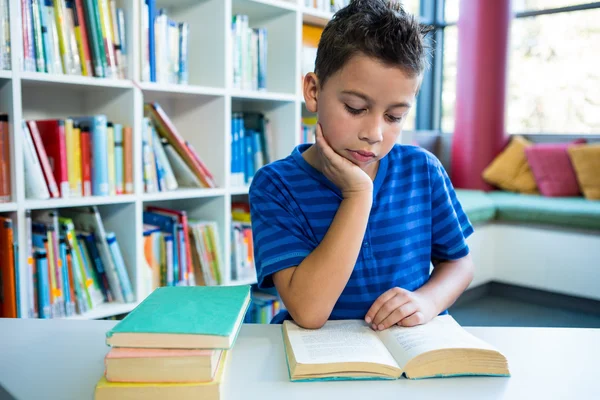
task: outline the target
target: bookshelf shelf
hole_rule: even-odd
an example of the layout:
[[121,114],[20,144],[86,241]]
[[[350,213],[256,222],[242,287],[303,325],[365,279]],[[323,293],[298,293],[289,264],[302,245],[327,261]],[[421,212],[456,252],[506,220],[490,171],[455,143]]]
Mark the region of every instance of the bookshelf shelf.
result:
[[130,80],[122,79],[123,80],[117,79],[97,78],[91,77],[53,74],[34,72],[20,72],[19,76],[25,85],[30,82],[35,82],[41,89],[42,85],[66,85],[86,87],[115,88],[128,89],[134,86]]
[[179,97],[196,96],[200,95],[203,96],[224,96],[226,92],[225,89],[213,87],[208,87],[192,85],[162,84],[147,82],[135,83],[145,94],[167,95],[173,98]]
[[13,212],[17,210],[17,204],[13,202],[8,202],[10,203],[0,203],[0,212]]
[[239,195],[247,195],[249,192],[249,186],[242,186],[240,187],[234,187],[230,188],[229,192],[232,196]]
[[320,26],[324,27],[327,23],[333,16],[333,13],[329,12],[322,11],[306,7],[302,7],[302,18],[303,22],[312,25]]
[[[23,72],[21,0],[9,0],[11,22],[12,70],[0,71],[0,111],[9,114],[13,192],[11,203],[0,203],[0,213],[10,214],[14,224],[19,249],[26,249],[26,209],[39,213],[53,209],[66,213],[66,209],[97,205],[106,230],[115,233],[122,252],[136,302],[105,304],[83,314],[68,319],[92,319],[108,317],[129,312],[148,294],[144,271],[146,267],[143,245],[143,210],[151,205],[186,211],[189,219],[214,221],[218,229],[218,240],[226,285],[255,284],[257,279],[231,281],[231,203],[247,197],[249,186],[232,186],[231,162],[232,114],[243,112],[261,112],[269,123],[269,142],[270,159],[275,160],[287,157],[299,142],[303,112],[301,90],[302,22],[324,25],[333,14],[303,8],[304,0],[156,0],[156,8],[164,8],[170,20],[189,23],[188,80],[186,85],[146,82],[142,78],[142,15],[144,0],[116,0],[116,6],[124,9],[127,49],[127,80],[28,72]],[[104,114],[110,121],[132,127],[133,136],[134,194],[41,200],[26,199],[23,147],[24,143],[20,120],[53,119]],[[218,187],[214,189],[180,189],[172,191],[146,194],[144,190],[142,144],[144,103],[157,102],[185,141],[194,148],[211,172]],[[237,14],[247,14],[249,28],[266,28],[268,36],[267,43],[266,91],[241,90],[233,86],[233,58],[232,17]],[[26,251],[19,251],[17,291],[21,294],[27,293],[27,282],[24,278],[28,272]],[[26,302],[21,302],[21,315],[27,315]]]
[[250,91],[233,90],[231,93],[233,99],[264,101],[289,102],[294,102],[297,96],[293,94],[279,93],[268,92]]
[[35,210],[61,208],[82,207],[96,205],[121,204],[134,203],[137,197],[133,195],[120,195],[116,196],[93,196],[76,198],[39,200],[26,200],[24,203],[24,209]]
[[133,303],[107,303],[103,304],[92,310],[80,315],[76,315],[68,317],[64,317],[64,319],[75,320],[84,320],[105,318],[126,313],[132,311],[140,302],[135,302]]
[[146,202],[154,201],[171,200],[191,199],[198,198],[204,198],[213,197],[224,196],[226,192],[224,189],[218,188],[212,189],[180,189],[172,191],[161,192],[157,193],[145,193],[142,198]]

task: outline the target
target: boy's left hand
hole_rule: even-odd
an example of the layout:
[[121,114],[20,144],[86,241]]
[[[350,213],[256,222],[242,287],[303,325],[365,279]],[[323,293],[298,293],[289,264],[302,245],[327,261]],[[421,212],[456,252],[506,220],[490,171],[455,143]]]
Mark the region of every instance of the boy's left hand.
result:
[[436,308],[432,300],[426,296],[417,292],[413,292],[399,287],[394,287],[381,295],[373,304],[370,308],[365,317],[365,321],[375,330],[384,330],[395,324],[407,327],[419,325],[427,323],[437,315]]

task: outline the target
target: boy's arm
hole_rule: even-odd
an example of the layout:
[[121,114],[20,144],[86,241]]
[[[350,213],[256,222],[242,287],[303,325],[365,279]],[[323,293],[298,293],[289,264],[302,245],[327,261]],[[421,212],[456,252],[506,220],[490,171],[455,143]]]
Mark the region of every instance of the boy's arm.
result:
[[288,311],[296,323],[302,327],[311,329],[320,328],[328,319],[334,306],[346,285],[352,272],[358,256],[366,227],[372,203],[372,193],[366,193],[365,195],[348,198],[342,201],[333,221],[321,243],[298,266],[281,270],[273,275],[273,281]]
[[305,328],[320,328],[328,319],[334,306],[346,285],[354,268],[365,232],[372,204],[373,183],[369,175],[357,166],[335,152],[329,145],[324,137],[320,124],[317,124],[315,137],[321,172],[341,190],[343,199],[331,224],[322,241],[298,266],[284,269],[273,274],[273,281],[288,311],[296,323]]

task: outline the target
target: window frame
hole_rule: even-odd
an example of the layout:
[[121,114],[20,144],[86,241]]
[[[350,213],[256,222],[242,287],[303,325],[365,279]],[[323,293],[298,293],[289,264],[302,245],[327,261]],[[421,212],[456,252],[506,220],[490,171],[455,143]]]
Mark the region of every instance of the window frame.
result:
[[[444,36],[446,27],[457,25],[457,21],[445,21],[445,8],[446,0],[421,0],[420,7],[420,22],[434,26],[434,30],[428,40],[432,44],[433,55],[430,66],[425,72],[422,85],[417,100],[417,104],[415,124],[415,132],[422,131],[442,131],[442,101],[444,58]],[[544,15],[575,12],[597,9],[600,9],[600,1],[581,4],[547,9],[519,11],[514,14],[514,19],[533,18]],[[560,133],[560,131],[551,135],[575,135],[571,132]],[[547,132],[531,133],[527,135],[544,134],[551,134]],[[596,135],[600,133],[590,135]]]

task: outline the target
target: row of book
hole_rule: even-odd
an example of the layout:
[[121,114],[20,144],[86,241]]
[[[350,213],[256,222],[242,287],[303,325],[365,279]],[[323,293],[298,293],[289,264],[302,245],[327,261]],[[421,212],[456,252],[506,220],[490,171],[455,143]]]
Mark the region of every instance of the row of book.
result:
[[252,301],[246,314],[244,321],[244,323],[265,324],[269,324],[275,315],[284,309],[283,304],[279,297],[272,294],[255,290],[252,294]]
[[302,119],[301,126],[300,137],[299,143],[303,144],[306,143],[314,143],[316,134],[317,117],[303,117]]
[[26,71],[123,79],[127,76],[127,50],[124,9],[116,7],[116,0],[21,0],[24,71]]
[[232,202],[232,209],[231,247],[231,279],[235,281],[242,281],[247,282],[256,280],[256,273],[254,259],[254,249],[249,207],[248,203],[240,202]]
[[222,274],[223,268],[220,253],[219,229],[215,221],[188,220],[187,212],[165,208],[150,206],[143,212],[144,233],[144,252],[145,266],[142,276],[143,287],[142,295],[148,294],[158,287],[163,286],[213,286],[222,284]]
[[229,287],[165,287],[156,290],[127,316],[106,333],[106,343],[111,347],[105,358],[104,373],[96,385],[94,398],[98,400],[124,398],[135,399],[197,399],[216,400],[224,397],[222,388],[230,352],[234,347],[251,298],[249,286]]
[[0,0],[0,70],[11,70],[11,42],[10,29],[9,6],[9,0]]
[[0,203],[10,202],[12,198],[11,167],[10,150],[11,146],[10,142],[9,125],[9,119],[8,115],[4,113],[0,113]]
[[250,28],[249,23],[249,16],[237,14],[232,17],[232,26],[231,30],[233,49],[233,87],[238,89],[247,90],[267,90],[267,32],[266,28]]
[[26,190],[26,196],[33,199],[64,198],[116,195],[133,193],[133,136],[131,127],[108,121],[106,115],[92,115],[94,116],[71,117],[63,119],[35,120],[22,121],[22,129],[25,140],[23,147]]
[[273,153],[272,142],[273,144],[271,126],[269,121],[262,113],[248,112],[242,113],[233,113],[231,123],[231,175],[232,185],[237,186],[242,186],[251,182],[258,169],[270,162]]
[[171,19],[164,8],[157,8],[157,0],[144,0],[142,5],[141,16],[141,73],[142,81],[175,84],[188,84],[188,50],[189,44],[189,24],[184,22],[177,22]]
[[[0,256],[2,313],[2,317],[55,318],[68,317],[92,310],[105,303],[117,302],[122,303],[134,301],[134,295],[124,259],[115,233],[105,229],[100,215],[96,207],[89,208],[34,211],[26,210],[26,247],[19,251],[11,218],[0,218]],[[19,277],[18,252],[24,250],[27,262],[27,268],[23,277]],[[25,293],[20,292],[18,283],[20,279],[25,281]],[[26,315],[21,315],[22,307],[26,309]]]
[[194,187],[213,188],[217,186],[214,177],[193,146],[180,135],[177,129],[164,110],[158,103],[149,103],[144,106],[144,118],[142,126],[142,155],[144,187],[146,193],[161,192],[177,189],[179,187]]

